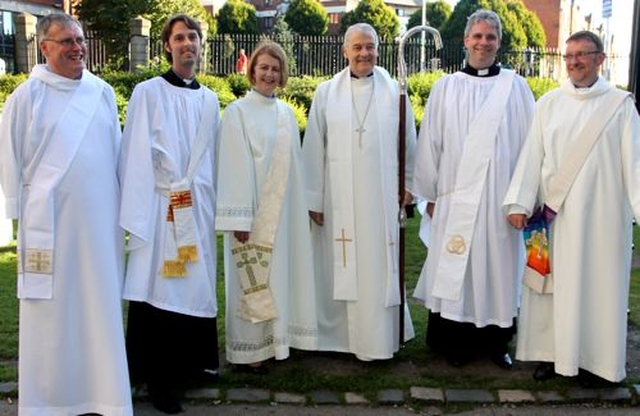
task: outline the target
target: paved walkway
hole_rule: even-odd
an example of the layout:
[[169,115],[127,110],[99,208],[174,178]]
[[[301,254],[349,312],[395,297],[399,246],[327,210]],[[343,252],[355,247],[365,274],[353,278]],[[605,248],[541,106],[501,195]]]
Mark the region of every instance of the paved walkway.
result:
[[[328,391],[314,391],[307,395],[271,391],[257,388],[230,388],[225,390],[211,388],[187,391],[185,416],[211,414],[237,415],[244,414],[275,414],[318,415],[337,414],[362,415],[443,414],[453,411],[459,413],[461,409],[475,408],[471,414],[478,414],[479,409],[483,409],[482,414],[492,415],[521,414],[565,414],[579,412],[605,411],[609,414],[622,415],[640,414],[640,384],[631,386],[608,389],[570,389],[565,392],[549,391],[463,389],[448,389],[412,387],[408,390],[380,390],[375,400],[371,401],[357,393]],[[160,414],[151,407],[143,395],[136,395],[135,415],[151,415]],[[14,400],[6,397],[0,406],[0,416],[17,416],[17,407]],[[15,394],[18,385],[14,382],[0,383],[0,395],[10,396]],[[563,413],[546,413],[560,408]]]

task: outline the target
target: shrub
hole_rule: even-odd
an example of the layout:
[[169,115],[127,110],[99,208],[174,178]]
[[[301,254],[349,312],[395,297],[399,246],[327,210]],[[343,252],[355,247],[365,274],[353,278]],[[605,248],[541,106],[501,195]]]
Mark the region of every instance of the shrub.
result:
[[536,101],[543,95],[547,92],[556,88],[560,85],[555,81],[549,78],[525,78],[534,96]]
[[198,75],[198,80],[202,85],[206,86],[215,92],[218,96],[220,104],[221,110],[223,109],[237,98],[234,94],[229,84],[225,79],[220,77],[209,75]]
[[286,96],[279,97],[292,108],[295,117],[299,128],[301,137],[303,136],[306,129],[307,121],[307,111],[305,107],[294,99],[290,97]]
[[[424,107],[429,96],[434,83],[440,78],[446,74],[442,71],[437,71],[433,72],[423,72],[411,75],[408,78],[407,94],[412,98],[412,105],[416,106],[418,103],[420,107]],[[420,102],[414,102],[415,97],[419,97]]]
[[28,78],[28,74],[18,74],[16,75],[9,74],[0,76],[0,112],[8,96],[23,82]]
[[292,100],[304,106],[306,112],[309,111],[314,94],[317,87],[320,83],[328,79],[330,77],[318,77],[303,76],[299,77],[289,77],[287,85],[281,92],[281,95],[288,97]]
[[231,89],[231,90],[236,97],[241,97],[245,95],[247,91],[252,87],[246,75],[237,73],[233,73],[226,76],[225,78]]

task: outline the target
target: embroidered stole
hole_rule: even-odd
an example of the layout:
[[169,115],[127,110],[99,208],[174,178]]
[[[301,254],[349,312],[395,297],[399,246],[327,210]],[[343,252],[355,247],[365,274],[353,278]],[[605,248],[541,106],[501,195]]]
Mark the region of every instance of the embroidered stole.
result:
[[195,219],[193,211],[193,196],[191,190],[191,184],[203,157],[214,141],[209,134],[209,124],[213,122],[217,108],[215,104],[215,95],[203,89],[204,97],[203,109],[195,140],[192,148],[185,176],[181,179],[170,184],[169,189],[165,190],[169,199],[168,211],[166,219],[167,223],[164,246],[164,255],[163,276],[168,277],[183,277],[187,275],[187,262],[198,262],[199,256],[197,248],[197,236]]
[[[357,278],[355,216],[353,198],[353,143],[352,138],[354,129],[350,70],[347,68],[334,76],[328,92],[326,114],[327,122],[327,159],[332,202],[333,258],[334,300],[358,301],[358,282]],[[375,129],[367,135],[380,143],[380,182],[384,217],[383,222],[384,232],[387,239],[386,250],[387,275],[385,298],[385,306],[393,306],[401,304],[398,283],[398,260],[397,251],[399,235],[398,223],[394,221],[397,217],[397,174],[390,175],[388,170],[393,169],[397,172],[397,158],[398,138],[398,113],[388,109],[389,103],[397,103],[399,95],[397,86],[384,69],[375,66],[373,79],[375,91],[374,103],[377,116]]]
[[290,120],[287,116],[288,110],[284,102],[276,100],[277,115],[276,119],[277,125],[276,138],[268,171],[259,199],[258,208],[252,223],[249,240],[244,244],[231,237],[232,254],[238,271],[242,292],[236,316],[254,323],[261,322],[277,318],[277,310],[269,286],[269,276],[271,268],[271,257],[288,182],[291,158],[291,143],[296,139],[291,128]]
[[457,171],[455,188],[451,197],[450,209],[442,241],[441,253],[437,266],[432,296],[454,301],[460,300],[462,286],[467,267],[469,254],[479,206],[487,174],[488,167],[492,160],[496,143],[498,129],[505,113],[505,109],[513,84],[514,71],[502,70],[498,76],[495,84],[470,126],[464,141],[464,147]]
[[87,130],[99,105],[104,88],[98,78],[84,70],[81,82],[75,90],[47,143],[41,159],[31,178],[24,178],[23,205],[20,228],[20,240],[18,258],[18,297],[22,299],[53,299],[53,284],[55,229],[55,190],[72,163],[80,146],[85,138]]

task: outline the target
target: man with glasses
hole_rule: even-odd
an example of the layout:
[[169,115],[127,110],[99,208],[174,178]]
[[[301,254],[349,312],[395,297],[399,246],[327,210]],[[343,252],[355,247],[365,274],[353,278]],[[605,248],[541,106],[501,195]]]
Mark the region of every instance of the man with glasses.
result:
[[[516,358],[525,361],[541,361],[534,373],[535,380],[546,380],[558,374],[578,377],[578,381],[586,387],[607,386],[625,379],[627,312],[630,271],[633,216],[640,218],[640,120],[631,95],[615,89],[598,75],[605,58],[602,41],[592,32],[580,31],[567,38],[565,58],[569,80],[559,88],[548,93],[538,101],[532,127],[518,162],[504,205],[510,223],[517,229],[522,229],[536,206],[544,204],[551,219],[549,244],[550,274],[541,290],[525,284],[520,312]],[[566,166],[575,166],[572,175]],[[561,195],[561,203],[556,203],[556,195]],[[555,192],[562,183],[563,192]]]
[[117,172],[121,134],[114,93],[110,86],[85,70],[86,48],[81,25],[67,14],[51,14],[38,22],[38,39],[46,64],[35,66],[28,80],[18,87],[6,102],[0,134],[0,180],[7,199],[6,204],[7,216],[19,220],[18,269],[18,296],[20,301],[19,362],[19,411],[20,415],[74,414],[132,415],[132,408],[123,332],[121,296],[124,267],[124,235],[118,224],[120,190]]

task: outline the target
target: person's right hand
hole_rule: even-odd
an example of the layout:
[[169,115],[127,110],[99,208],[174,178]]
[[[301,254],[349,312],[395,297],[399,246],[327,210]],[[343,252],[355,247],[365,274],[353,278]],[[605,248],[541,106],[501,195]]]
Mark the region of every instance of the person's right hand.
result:
[[429,217],[433,218],[433,214],[435,207],[435,203],[433,202],[428,202],[426,208],[426,212],[429,216]]
[[525,214],[510,214],[507,218],[512,227],[519,230],[524,228],[526,226],[527,222],[527,218]]
[[319,212],[309,211],[309,215],[314,222],[316,224],[319,226],[323,226],[324,222],[324,217],[323,213]]
[[245,243],[248,241],[250,234],[250,232],[246,231],[234,231],[234,236],[239,242],[244,244]]

